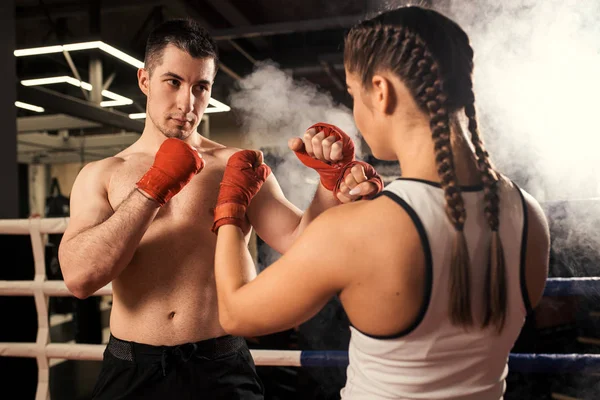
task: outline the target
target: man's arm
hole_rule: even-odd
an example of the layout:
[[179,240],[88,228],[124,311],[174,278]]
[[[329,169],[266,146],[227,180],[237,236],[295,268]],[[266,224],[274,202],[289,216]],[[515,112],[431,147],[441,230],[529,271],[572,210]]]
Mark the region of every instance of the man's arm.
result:
[[[326,177],[321,179],[311,203],[304,213],[286,199],[274,175],[269,177],[248,208],[247,215],[250,222],[258,235],[271,247],[280,253],[284,253],[308,225],[319,215],[324,211],[341,203],[351,202],[371,193],[377,189],[374,184],[366,183],[368,179],[362,166],[355,166],[347,177],[337,198],[334,192],[331,179],[342,173],[342,169],[332,167],[330,171],[326,171],[328,164],[343,163],[354,159],[354,148],[350,138],[342,132],[343,136],[327,136],[324,130],[309,128],[301,139],[297,138],[291,139],[289,143],[290,150],[303,153],[302,163],[316,166],[319,173],[325,173]],[[347,192],[357,187],[362,191],[352,195]],[[323,183],[323,179],[328,180],[330,188],[326,188]]]
[[131,260],[136,248],[145,232],[157,213],[159,205],[135,188],[114,212],[108,201],[106,169],[115,166],[109,164],[119,162],[114,158],[86,165],[79,174],[73,186],[70,199],[70,220],[59,247],[59,259],[65,282],[70,291],[78,298],[86,298],[110,282],[121,273]]
[[319,184],[312,201],[308,208],[303,212],[286,198],[275,176],[271,174],[251,203],[247,212],[248,219],[258,235],[272,248],[279,253],[285,253],[300,234],[317,216],[327,209],[339,204],[339,202],[330,191]]
[[111,170],[123,162],[116,158],[111,158],[87,165],[80,173],[74,184],[71,195],[71,215],[70,222],[59,247],[59,258],[66,285],[76,297],[85,298],[116,278],[130,262],[141,239],[156,215],[160,206],[164,205],[184,187],[204,166],[204,162],[196,150],[179,139],[169,138],[162,143],[155,156],[153,164],[132,189],[128,196],[114,212],[108,200],[108,183],[112,175]]

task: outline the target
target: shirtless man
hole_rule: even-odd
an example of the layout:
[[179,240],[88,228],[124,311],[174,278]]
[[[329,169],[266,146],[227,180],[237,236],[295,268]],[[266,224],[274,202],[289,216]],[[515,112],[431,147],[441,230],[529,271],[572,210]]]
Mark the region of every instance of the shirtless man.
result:
[[[78,175],[71,191],[71,218],[60,245],[59,258],[66,285],[77,298],[86,298],[112,281],[113,301],[110,322],[111,336],[104,355],[103,364],[93,395],[94,399],[179,399],[184,398],[263,399],[263,389],[244,339],[227,335],[219,323],[214,274],[215,235],[211,231],[214,207],[227,160],[236,151],[201,136],[197,128],[210,98],[218,60],[216,44],[204,29],[188,19],[165,22],[152,32],[147,43],[144,68],[138,71],[139,87],[147,97],[147,116],[144,130],[139,140],[115,156],[87,164]],[[279,252],[284,253],[304,227],[325,209],[376,191],[376,185],[363,181],[363,192],[352,196],[347,191],[337,199],[324,183],[338,172],[320,170],[321,181],[312,203],[304,214],[287,200],[273,175],[267,180],[247,211],[248,225],[245,230],[247,241],[251,224],[266,243]],[[339,161],[348,156],[347,143],[313,129],[307,131],[303,139],[292,139],[289,147],[323,161]]]

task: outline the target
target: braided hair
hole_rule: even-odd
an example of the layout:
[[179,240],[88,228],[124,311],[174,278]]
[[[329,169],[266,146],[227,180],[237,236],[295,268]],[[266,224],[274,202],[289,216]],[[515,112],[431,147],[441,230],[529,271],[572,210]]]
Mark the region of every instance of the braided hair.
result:
[[476,115],[472,78],[473,66],[473,52],[467,35],[455,22],[432,10],[411,6],[383,13],[376,17],[362,22],[351,29],[345,40],[345,65],[348,71],[359,76],[364,87],[369,87],[372,78],[378,71],[389,71],[395,73],[405,84],[421,111],[428,115],[434,147],[436,165],[446,203],[445,209],[447,217],[455,231],[451,262],[449,317],[453,324],[468,327],[474,325],[470,297],[470,258],[463,228],[467,215],[456,173],[451,143],[451,117],[463,108],[469,122],[469,129],[479,172],[484,186],[485,215],[492,232],[486,283],[486,301],[481,327],[493,326],[500,332],[505,322],[507,310],[506,277],[502,245],[498,234],[499,220],[499,198],[498,191],[500,176],[494,169],[480,137]]

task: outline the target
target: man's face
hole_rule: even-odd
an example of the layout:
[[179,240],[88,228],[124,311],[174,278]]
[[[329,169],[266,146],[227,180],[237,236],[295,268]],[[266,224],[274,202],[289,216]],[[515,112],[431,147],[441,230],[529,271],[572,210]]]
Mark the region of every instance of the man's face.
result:
[[168,45],[164,50],[162,56],[162,62],[154,67],[151,74],[146,69],[139,69],[138,78],[140,88],[147,96],[147,116],[157,129],[167,137],[185,139],[196,130],[210,99],[215,72],[215,62],[213,58],[194,58],[187,53],[172,45]]

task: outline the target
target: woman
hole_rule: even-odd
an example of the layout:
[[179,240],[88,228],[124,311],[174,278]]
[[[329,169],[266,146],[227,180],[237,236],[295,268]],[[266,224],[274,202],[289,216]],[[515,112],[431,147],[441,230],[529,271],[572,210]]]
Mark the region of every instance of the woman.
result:
[[[215,270],[221,323],[226,331],[239,335],[260,335],[287,329],[311,318],[333,295],[338,295],[352,324],[346,387],[341,391],[342,399],[500,399],[504,394],[508,355],[519,334],[528,311],[540,301],[545,284],[549,259],[549,233],[546,219],[537,201],[495,170],[482,143],[476,117],[472,78],[473,52],[466,34],[456,23],[434,11],[416,7],[407,7],[388,12],[354,26],[345,40],[345,65],[348,89],[354,100],[354,121],[377,159],[400,161],[402,178],[389,184],[377,199],[341,205],[325,212],[311,224],[287,253],[252,281],[253,267],[239,226],[242,217],[218,220],[218,238]],[[269,168],[256,161],[251,169],[232,162],[223,181],[236,182],[235,174],[244,173],[260,184]],[[237,200],[220,195],[219,206]],[[463,114],[468,122],[468,132],[460,127]],[[347,180],[351,189],[362,179]]]

